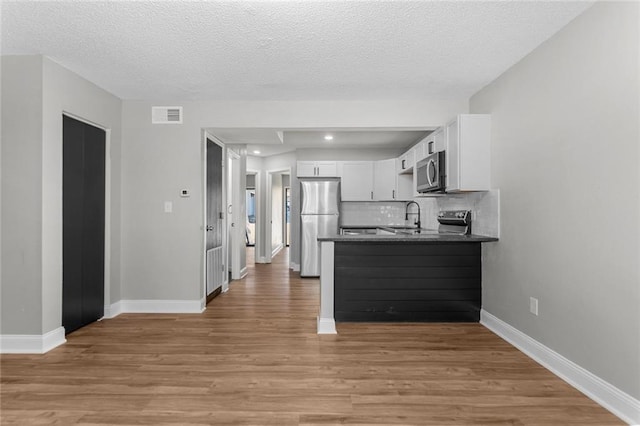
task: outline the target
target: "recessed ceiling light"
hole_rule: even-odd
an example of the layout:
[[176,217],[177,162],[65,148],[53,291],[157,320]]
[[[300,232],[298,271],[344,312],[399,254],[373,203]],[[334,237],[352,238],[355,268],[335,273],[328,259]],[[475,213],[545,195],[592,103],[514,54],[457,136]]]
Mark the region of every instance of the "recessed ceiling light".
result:
[[333,140],[333,136],[331,135],[325,135],[324,138],[327,141]]
[[254,150],[253,153],[255,154],[259,154],[262,153],[258,150]]

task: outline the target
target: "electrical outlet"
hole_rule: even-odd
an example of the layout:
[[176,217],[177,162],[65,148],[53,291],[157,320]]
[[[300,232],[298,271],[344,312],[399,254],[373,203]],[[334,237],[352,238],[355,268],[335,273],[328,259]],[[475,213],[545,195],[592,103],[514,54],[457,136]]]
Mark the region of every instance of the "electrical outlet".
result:
[[530,297],[530,312],[535,315],[538,316],[538,299],[533,297]]

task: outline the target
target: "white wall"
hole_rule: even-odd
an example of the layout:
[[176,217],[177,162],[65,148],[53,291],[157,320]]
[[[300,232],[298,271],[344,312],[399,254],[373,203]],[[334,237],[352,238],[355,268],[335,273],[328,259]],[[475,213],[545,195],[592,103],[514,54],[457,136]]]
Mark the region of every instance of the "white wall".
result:
[[[639,65],[639,3],[603,3],[596,4],[492,83],[471,98],[470,109],[472,113],[490,113],[492,117],[492,184],[501,190],[501,242],[486,245],[483,254],[483,308],[492,314],[637,399],[640,395],[640,246]],[[529,297],[539,298],[539,317],[529,313]]]
[[[407,149],[369,149],[365,148],[359,149],[317,149],[303,148],[296,151],[297,157],[300,162],[305,160],[312,161],[331,161],[335,160],[348,161],[371,161],[388,159],[397,157],[404,153]],[[454,112],[450,118],[454,117],[456,113]],[[444,120],[441,124],[442,126],[445,122]]]

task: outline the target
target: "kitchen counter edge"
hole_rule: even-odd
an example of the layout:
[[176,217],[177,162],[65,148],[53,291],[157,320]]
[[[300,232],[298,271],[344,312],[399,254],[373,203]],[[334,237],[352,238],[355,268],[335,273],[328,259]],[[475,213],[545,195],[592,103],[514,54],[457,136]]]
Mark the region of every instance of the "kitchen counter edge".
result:
[[495,242],[500,240],[498,238],[479,235],[433,234],[415,235],[368,235],[341,235],[319,236],[317,241],[352,242],[462,242]]

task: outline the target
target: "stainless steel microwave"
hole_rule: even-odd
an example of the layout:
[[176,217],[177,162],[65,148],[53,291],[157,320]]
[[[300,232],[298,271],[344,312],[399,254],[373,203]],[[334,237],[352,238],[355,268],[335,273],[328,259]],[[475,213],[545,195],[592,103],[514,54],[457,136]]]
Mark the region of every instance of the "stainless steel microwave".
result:
[[432,192],[445,192],[445,181],[446,177],[445,170],[445,151],[436,152],[417,162],[415,173],[417,173],[417,191],[421,193]]

